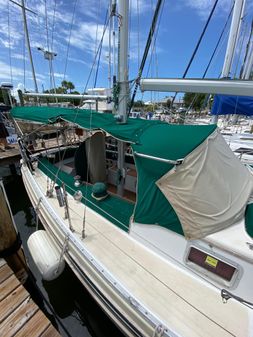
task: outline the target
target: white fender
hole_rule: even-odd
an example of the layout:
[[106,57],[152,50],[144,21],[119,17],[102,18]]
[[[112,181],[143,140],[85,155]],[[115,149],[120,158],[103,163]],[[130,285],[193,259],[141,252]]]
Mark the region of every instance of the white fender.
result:
[[61,258],[60,252],[53,242],[48,233],[44,230],[39,230],[31,234],[27,242],[29,250],[34,262],[39,270],[41,274],[43,279],[49,281],[56,279],[62,272],[64,270],[65,264],[64,258]]

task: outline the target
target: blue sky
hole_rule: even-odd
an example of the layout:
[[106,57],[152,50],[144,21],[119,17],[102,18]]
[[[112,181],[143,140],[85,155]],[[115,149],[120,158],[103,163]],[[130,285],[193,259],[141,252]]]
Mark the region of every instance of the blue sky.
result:
[[[106,12],[109,1],[105,0],[67,0],[26,0],[26,6],[38,14],[36,15],[29,13],[27,17],[31,45],[39,91],[50,88],[48,61],[44,59],[42,52],[38,51],[37,47],[50,48],[57,53],[53,63],[56,85],[58,87],[63,79],[73,82],[80,93],[86,86],[87,80],[94,58],[95,51],[100,40],[104,25]],[[191,56],[215,0],[165,0],[154,50],[153,56],[148,58],[143,77],[181,77]],[[24,86],[28,90],[34,90],[30,65],[27,51],[24,47],[24,35],[21,11],[19,7],[7,0],[0,0],[0,82],[13,82],[14,86]],[[129,75],[130,79],[136,78],[139,60],[142,56],[156,1],[152,0],[130,0],[130,28]],[[233,0],[220,0],[206,34],[187,77],[202,77],[203,73],[215,46],[231,8]],[[247,0],[246,14],[239,44],[235,57],[232,75],[234,75],[237,64],[241,64],[250,30],[250,24],[253,14],[253,0]],[[108,74],[109,34],[107,29],[105,36],[98,73],[97,87],[109,87]],[[216,57],[207,75],[210,78],[217,78],[221,72],[228,35],[226,31]],[[93,72],[87,87],[91,89],[94,85],[95,72]],[[149,99],[153,94],[139,94],[137,98]],[[161,93],[159,99],[167,94]],[[71,36],[70,29],[72,25]]]

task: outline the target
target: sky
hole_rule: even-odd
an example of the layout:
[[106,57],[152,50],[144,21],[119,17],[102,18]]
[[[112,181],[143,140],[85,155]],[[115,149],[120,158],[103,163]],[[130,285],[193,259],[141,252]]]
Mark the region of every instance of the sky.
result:
[[[109,0],[26,0],[26,7],[35,13],[27,12],[27,19],[31,48],[39,91],[49,89],[52,85],[50,81],[49,62],[44,57],[43,51],[38,51],[38,47],[54,52],[53,68],[56,86],[60,86],[63,80],[74,82],[76,90],[82,93],[86,89],[94,87],[110,87],[113,70],[113,56],[109,57],[113,45],[111,37],[111,49],[109,40],[110,30],[108,25],[105,31],[100,59],[98,68],[94,59],[105,25]],[[184,72],[206,22],[215,0],[165,0],[159,19],[155,42],[152,46],[143,73],[143,77],[162,77],[181,78]],[[0,0],[0,82],[12,82],[15,88],[24,88],[29,91],[34,91],[34,84],[26,45],[21,8],[9,0]],[[152,20],[156,0],[130,0],[129,29],[129,77],[131,81],[136,78]],[[201,78],[212,54],[232,6],[234,0],[219,0],[218,4],[196,56],[188,72],[187,77]],[[235,55],[231,76],[239,73],[249,36],[251,21],[253,17],[253,0],[247,0],[245,14],[237,49]],[[228,36],[229,23],[213,61],[207,74],[206,78],[218,78],[222,69]],[[171,94],[138,93],[137,99],[160,99]],[[119,22],[115,17],[115,26]],[[14,0],[20,4],[21,0]]]

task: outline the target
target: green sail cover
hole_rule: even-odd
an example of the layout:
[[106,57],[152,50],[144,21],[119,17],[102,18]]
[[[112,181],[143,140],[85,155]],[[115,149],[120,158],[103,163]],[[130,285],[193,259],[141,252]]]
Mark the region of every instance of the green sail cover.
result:
[[252,238],[253,238],[253,203],[247,205],[245,213],[245,226],[247,234]]
[[52,107],[35,107],[14,107],[11,111],[13,118],[38,122],[46,124],[51,124],[60,121],[64,121],[72,122],[86,129],[102,129],[118,139],[129,142],[138,142],[139,136],[144,130],[146,128],[157,123],[162,123],[159,121],[150,121],[139,119],[128,119],[128,124],[117,124],[115,120],[114,115],[110,114],[100,113],[89,110]]
[[[112,114],[104,114],[85,110],[44,107],[16,107],[12,109],[12,118],[24,119],[48,124],[63,120],[75,123],[83,128],[90,129],[102,129],[118,139],[132,143],[133,151],[151,156],[174,160],[183,158],[200,144],[216,129],[216,125],[174,125],[159,121],[151,121],[139,119],[128,119],[127,124],[117,124]],[[135,161],[138,175],[137,192],[137,200],[134,213],[134,221],[147,224],[158,224],[183,235],[182,227],[174,210],[167,200],[154,183],[172,168],[172,165],[162,162],[137,156],[135,154]]]

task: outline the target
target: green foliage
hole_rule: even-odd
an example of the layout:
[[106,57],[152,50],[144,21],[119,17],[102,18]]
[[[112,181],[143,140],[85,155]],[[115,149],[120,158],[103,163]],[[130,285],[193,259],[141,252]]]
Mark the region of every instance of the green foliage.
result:
[[[2,89],[0,89],[0,103],[3,103],[7,105],[11,105],[11,104],[8,93],[5,90],[4,93]],[[11,95],[12,103],[15,105],[17,102],[14,96]]]
[[144,112],[153,112],[154,110],[154,105],[150,104],[148,105],[146,105],[144,110],[146,111]]
[[67,93],[69,89],[69,93],[71,93],[72,90],[75,89],[75,86],[72,82],[64,80],[61,82],[62,88],[66,91],[63,93]]
[[171,99],[167,99],[166,103],[166,107],[169,108],[171,108],[171,103],[172,103]]
[[135,111],[139,111],[141,112],[145,110],[145,105],[143,101],[139,100],[135,102],[134,101],[133,108]]
[[140,100],[137,101],[133,103],[135,104],[133,105],[135,108],[138,107],[144,107],[144,102]]
[[194,110],[199,110],[204,107],[203,106],[206,98],[206,94],[190,93],[185,93],[184,98],[183,96],[184,104],[187,108],[191,106]]
[[[44,93],[49,93],[54,94],[55,92],[58,94],[67,94],[69,89],[69,93],[76,94],[81,94],[77,91],[70,91],[72,90],[76,87],[75,86],[72,82],[65,81],[62,81],[60,86],[54,89],[46,90],[45,89]],[[71,101],[75,106],[78,106],[80,102],[80,99],[61,98],[59,98],[57,99],[59,103],[62,102],[67,102]],[[54,103],[56,102],[55,98],[43,98],[40,100],[50,103]]]

